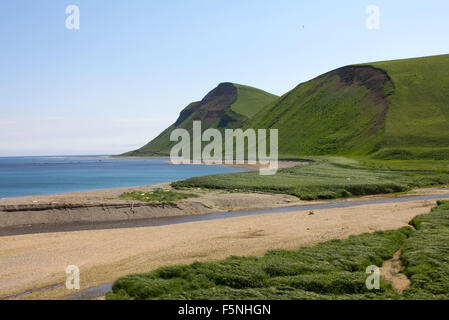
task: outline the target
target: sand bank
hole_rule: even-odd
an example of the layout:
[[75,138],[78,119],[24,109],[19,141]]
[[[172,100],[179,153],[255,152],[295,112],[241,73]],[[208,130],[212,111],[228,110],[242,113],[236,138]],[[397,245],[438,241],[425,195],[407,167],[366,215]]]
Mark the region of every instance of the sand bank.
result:
[[175,204],[169,204],[151,203],[120,199],[119,197],[123,192],[136,191],[147,192],[157,188],[172,189],[168,183],[151,186],[103,190],[44,196],[32,196],[28,197],[0,199],[0,228],[20,227],[47,224],[52,225],[60,225],[74,223],[91,223],[113,221],[124,221],[203,214],[223,211],[253,209],[282,206],[301,202],[297,198],[287,195],[227,193],[223,192],[207,192],[199,189],[190,191],[196,193],[199,197],[179,201]]
[[[349,235],[397,228],[406,225],[416,215],[426,213],[435,205],[435,201],[419,201],[359,206],[355,207],[317,210],[313,216],[306,212],[290,212],[207,221],[157,227],[67,232],[2,237],[0,255],[0,298],[25,291],[65,282],[65,270],[68,265],[78,265],[81,270],[81,289],[112,282],[121,276],[132,273],[150,271],[160,266],[197,261],[216,260],[225,258],[232,255],[262,255],[266,250],[279,248],[292,249],[332,239],[349,237]],[[75,292],[62,286],[55,289],[43,290],[20,297],[24,299],[46,298],[51,299],[62,298]]]

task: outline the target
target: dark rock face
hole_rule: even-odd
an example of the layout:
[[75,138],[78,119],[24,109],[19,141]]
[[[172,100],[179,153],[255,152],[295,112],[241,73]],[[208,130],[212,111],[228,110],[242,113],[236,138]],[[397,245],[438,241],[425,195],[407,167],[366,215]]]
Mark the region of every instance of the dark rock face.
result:
[[338,75],[341,80],[346,86],[361,85],[365,86],[367,89],[380,92],[383,90],[387,82],[392,80],[385,71],[369,66],[347,66],[349,67],[344,67],[331,72],[330,75],[334,74]]
[[218,87],[209,92],[201,101],[193,103],[181,112],[179,117],[175,123],[175,126],[178,126],[192,115],[195,114],[193,120],[201,120],[210,124],[212,119],[217,119],[217,117],[225,116],[225,108],[231,105],[234,100],[237,96],[237,88],[231,83],[221,83]]
[[367,98],[377,110],[377,117],[373,119],[374,123],[373,129],[371,130],[371,134],[375,134],[379,129],[385,120],[388,109],[388,103],[386,99],[391,93],[386,91],[387,85],[389,82],[393,88],[394,85],[388,73],[383,70],[369,66],[351,66],[343,68],[337,70],[337,73],[343,83],[347,86],[363,86],[369,90],[369,93]]
[[[182,111],[179,118],[175,123],[175,126],[179,126],[190,117],[193,116],[192,120],[201,120],[203,128],[206,128],[212,125],[219,119],[220,119],[218,127],[224,124],[228,124],[231,122],[236,121],[230,114],[230,107],[237,97],[237,88],[231,83],[221,83],[219,86],[210,92],[199,102],[194,103]],[[191,129],[192,124],[190,122],[187,129]],[[228,120],[223,123],[223,119],[227,119]]]

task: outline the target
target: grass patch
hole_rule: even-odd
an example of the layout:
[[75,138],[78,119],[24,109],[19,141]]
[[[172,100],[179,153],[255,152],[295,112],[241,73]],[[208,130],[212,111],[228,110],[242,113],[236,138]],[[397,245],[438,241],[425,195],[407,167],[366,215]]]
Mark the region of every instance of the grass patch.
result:
[[365,271],[367,266],[374,264],[381,265],[383,261],[392,257],[411,232],[411,228],[404,228],[399,230],[354,236],[348,239],[331,241],[311,247],[304,247],[297,251],[274,250],[268,252],[263,258],[251,257],[233,257],[217,262],[194,263],[190,265],[179,265],[161,268],[146,274],[128,276],[117,280],[113,286],[113,293],[108,295],[108,299],[132,298],[137,299],[328,299],[355,295],[368,298],[374,298],[380,295],[396,298],[397,295],[388,283],[382,283],[379,292],[370,292],[365,285],[366,276]]
[[402,258],[405,268],[405,274],[408,276],[412,283],[411,287],[404,292],[405,297],[416,299],[449,299],[449,201],[438,201],[439,206],[433,209],[431,214],[418,216],[413,219],[411,223],[416,229],[413,235],[405,244],[403,248]]
[[229,191],[283,193],[297,196],[303,200],[328,199],[345,197],[408,191],[413,188],[449,184],[449,162],[445,161],[438,162],[432,161],[414,161],[411,165],[406,161],[393,161],[361,160],[333,157],[335,158],[317,158],[310,164],[277,170],[277,174],[272,176],[262,176],[257,172],[248,172],[231,174],[197,177],[172,183],[175,188],[194,187],[213,189],[223,189]]
[[[304,247],[296,251],[277,250],[269,251],[262,257],[231,257],[225,260],[216,262],[196,262],[190,265],[178,265],[161,268],[149,273],[124,277],[116,281],[113,286],[113,292],[107,295],[107,299],[293,299],[449,299],[449,202],[439,202],[439,206],[429,214],[416,217],[411,223],[416,229],[405,227],[396,230],[353,236],[343,240],[334,240],[308,247]],[[404,271],[411,280],[411,287],[401,295],[394,290],[389,283],[381,281],[380,290],[368,290],[365,285],[367,266],[374,265],[380,266],[398,250],[402,250],[402,259],[405,267]]]
[[167,190],[159,189],[155,189],[154,191],[146,192],[137,191],[127,192],[120,195],[120,199],[128,199],[141,201],[146,202],[172,203],[183,199],[199,197],[197,195],[189,193],[184,193]]

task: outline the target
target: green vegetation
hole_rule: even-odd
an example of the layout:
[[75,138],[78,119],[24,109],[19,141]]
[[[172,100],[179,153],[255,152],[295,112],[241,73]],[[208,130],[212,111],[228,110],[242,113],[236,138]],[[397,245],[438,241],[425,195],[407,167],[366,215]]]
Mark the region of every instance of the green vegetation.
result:
[[278,97],[274,95],[264,91],[256,89],[255,88],[238,84],[233,84],[237,89],[237,98],[235,102],[231,105],[231,109],[235,112],[239,114],[243,115],[250,119],[258,112],[269,103],[273,101]]
[[[375,69],[364,67],[346,67],[328,73],[310,81],[301,84],[265,108],[246,124],[244,128],[267,129],[279,129],[279,153],[281,157],[317,155],[367,155],[382,141],[383,122],[380,116],[388,108],[384,96],[391,94],[392,86],[385,73]],[[363,85],[369,80],[374,83],[373,88],[368,88]]]
[[370,156],[380,159],[449,159],[449,55],[372,63],[363,65],[343,67],[301,84],[265,108],[245,124],[245,128],[279,129],[279,152],[282,157],[320,155],[361,156]]
[[334,70],[301,84],[281,97],[277,97],[266,92],[250,87],[229,83],[223,83],[213,90],[201,101],[192,103],[182,111],[177,121],[147,145],[138,150],[123,154],[127,156],[168,156],[174,143],[169,141],[170,132],[176,128],[191,129],[193,120],[202,120],[203,130],[208,128],[279,129],[279,155],[284,158],[324,155],[355,157],[368,157],[376,159],[422,159],[449,160],[449,54],[438,56],[379,62],[344,67]]
[[[296,251],[276,250],[267,252],[263,257],[233,257],[217,262],[194,263],[190,265],[178,265],[161,268],[149,273],[124,277],[116,281],[113,286],[113,292],[107,295],[107,299],[342,299],[449,299],[449,202],[440,202],[438,207],[429,214],[416,217],[411,223],[416,229],[405,227],[397,230],[352,236],[344,240],[334,240],[309,247],[304,247]],[[368,290],[365,284],[367,277],[366,268],[371,265],[382,266],[383,262],[392,258],[397,250],[402,250],[403,271],[411,281],[411,286],[401,294],[395,291],[390,284],[382,281],[379,290]]]
[[416,299],[449,299],[449,201],[438,201],[439,206],[433,209],[431,214],[425,215],[421,215],[413,219],[411,223],[416,229],[412,237],[404,243],[402,258],[405,269],[404,273],[408,276],[412,283],[411,288],[405,292],[405,296]]
[[245,191],[251,191],[277,193],[283,193],[297,196],[304,200],[327,199],[373,194],[377,194],[407,191],[413,188],[449,184],[449,161],[397,161],[357,160],[356,159],[336,158],[315,158],[315,161],[308,165],[297,166],[292,168],[280,169],[274,176],[262,176],[257,172],[249,172],[198,177],[172,183],[175,188],[192,187]]
[[193,121],[198,120],[202,120],[202,131],[211,128],[223,129],[226,128],[238,128],[242,127],[243,123],[253,116],[265,106],[277,98],[276,96],[261,90],[247,86],[230,83],[221,83],[219,86],[210,92],[200,101],[191,103],[181,112],[179,117],[175,123],[165,130],[157,137],[140,149],[123,154],[123,156],[168,156],[172,147],[176,142],[170,142],[170,134],[174,129],[181,128],[185,129],[191,132]]
[[394,93],[389,98],[389,107],[385,122],[385,132],[381,147],[376,156],[390,159],[395,158],[403,159],[403,155],[395,156],[403,152],[407,152],[407,159],[419,158],[430,159],[449,159],[449,65],[449,54],[430,57],[373,63],[373,66],[385,70],[390,76],[395,86]]
[[154,191],[148,192],[134,191],[121,194],[120,197],[122,199],[129,199],[141,201],[146,202],[173,203],[179,200],[196,197],[199,197],[195,194],[176,192],[167,190],[159,189],[155,189]]
[[[130,297],[138,299],[316,299],[354,294],[369,297],[377,295],[369,292],[365,285],[366,269],[369,265],[380,264],[394,255],[411,231],[409,227],[398,231],[380,232],[354,237],[344,240],[334,240],[311,247],[304,247],[297,251],[276,250],[267,252],[262,258],[252,257],[233,257],[218,262],[194,263],[190,265],[180,265],[161,268],[147,274],[127,276],[116,281],[113,287],[113,294],[108,297],[113,299],[119,296]],[[395,296],[394,292],[388,284],[383,283],[380,292]]]

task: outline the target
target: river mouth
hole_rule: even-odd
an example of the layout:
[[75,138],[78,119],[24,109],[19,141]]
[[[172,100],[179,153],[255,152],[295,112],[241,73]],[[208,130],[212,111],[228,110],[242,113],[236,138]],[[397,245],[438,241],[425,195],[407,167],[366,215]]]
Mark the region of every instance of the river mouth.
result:
[[113,221],[89,223],[91,222],[59,224],[52,224],[34,225],[5,228],[0,229],[0,237],[30,234],[63,232],[97,230],[117,229],[126,228],[134,228],[163,226],[194,222],[206,221],[256,215],[269,214],[297,211],[310,211],[323,209],[346,208],[366,205],[396,203],[431,200],[449,199],[449,194],[435,195],[410,196],[368,200],[352,201],[329,201],[324,203],[276,208],[246,211],[218,212],[200,215],[177,216],[173,217],[155,218],[140,220]]

